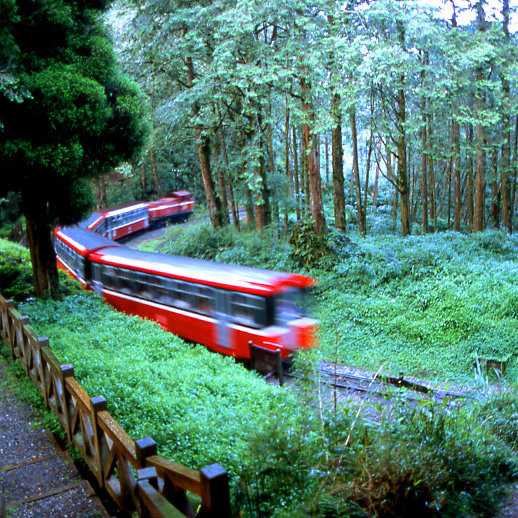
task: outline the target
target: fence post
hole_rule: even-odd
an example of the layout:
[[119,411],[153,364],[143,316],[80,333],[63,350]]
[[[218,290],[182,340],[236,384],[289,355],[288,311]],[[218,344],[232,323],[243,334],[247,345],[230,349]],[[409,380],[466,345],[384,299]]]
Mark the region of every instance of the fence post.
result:
[[3,309],[1,317],[1,324],[0,329],[2,338],[8,343],[11,349],[11,355],[12,353],[12,346],[10,337],[9,314],[9,309],[12,308],[14,309],[14,302],[12,299],[4,300]]
[[146,458],[157,454],[157,444],[150,436],[139,440],[135,442],[135,449],[137,464],[137,481],[138,501],[139,513],[142,518],[149,518],[151,515],[145,503],[142,493],[141,484],[144,486],[144,482],[149,483],[152,487],[158,491],[158,479],[156,469],[153,467],[145,468]]
[[107,452],[105,452],[105,446],[101,436],[102,435],[102,431],[99,425],[99,421],[98,414],[102,411],[107,410],[107,402],[104,396],[97,396],[90,399],[92,426],[93,430],[94,452],[93,457],[95,469],[94,474],[100,487],[105,488],[104,471],[104,463],[107,456]]
[[[73,433],[71,427],[70,404],[70,397],[66,385],[66,379],[70,377],[74,377],[74,369],[72,365],[68,364],[64,365],[60,365],[59,375],[59,379],[63,393],[61,403],[63,407],[60,412],[63,416],[63,423],[67,436],[68,441],[72,443]],[[55,411],[59,417],[60,411],[59,404],[60,406],[59,394],[56,386],[55,392],[56,406]]]
[[200,470],[201,480],[201,490],[202,506],[204,510],[203,516],[209,518],[230,518],[231,514],[228,473],[218,464],[214,464]]
[[146,457],[158,454],[157,453],[157,444],[151,437],[147,437],[139,440],[135,442],[136,455],[137,461],[137,469],[145,468]]

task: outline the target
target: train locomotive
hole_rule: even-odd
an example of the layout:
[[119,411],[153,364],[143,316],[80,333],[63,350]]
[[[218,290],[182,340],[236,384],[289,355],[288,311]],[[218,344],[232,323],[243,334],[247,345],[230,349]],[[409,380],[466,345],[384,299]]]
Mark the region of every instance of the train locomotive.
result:
[[314,280],[305,276],[154,253],[129,249],[85,228],[70,227],[57,229],[54,233],[58,267],[66,270],[86,288],[96,290],[113,307],[125,313],[156,321],[163,328],[185,339],[202,344],[215,351],[242,359],[249,359],[249,342],[271,350],[280,350],[282,358],[288,358],[296,349],[315,346],[318,322],[308,314],[306,301],[309,289],[315,284]]

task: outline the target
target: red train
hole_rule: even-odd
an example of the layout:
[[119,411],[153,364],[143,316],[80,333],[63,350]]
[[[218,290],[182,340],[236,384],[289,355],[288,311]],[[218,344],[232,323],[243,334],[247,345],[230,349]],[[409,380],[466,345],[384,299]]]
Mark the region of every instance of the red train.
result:
[[80,223],[81,227],[91,230],[103,236],[116,240],[122,239],[132,234],[148,228],[154,225],[167,221],[183,220],[187,219],[194,209],[194,201],[190,192],[186,191],[175,191],[158,200],[151,202],[134,203],[117,206],[97,211],[84,221]]
[[244,359],[249,358],[249,341],[272,350],[280,349],[282,357],[286,358],[296,349],[315,345],[318,322],[307,314],[306,300],[308,289],[315,284],[314,280],[305,276],[132,250],[83,228],[72,227],[55,230],[55,245],[59,267],[67,270],[87,288],[95,289],[115,308],[128,314],[138,315],[158,322],[163,328],[191,341],[203,344],[212,350]]

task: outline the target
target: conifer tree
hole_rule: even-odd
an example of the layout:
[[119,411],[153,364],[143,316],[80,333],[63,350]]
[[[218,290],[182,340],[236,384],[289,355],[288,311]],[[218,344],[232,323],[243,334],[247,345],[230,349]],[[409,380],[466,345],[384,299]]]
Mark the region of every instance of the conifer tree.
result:
[[0,88],[0,169],[2,173],[1,191],[17,191],[21,196],[33,266],[35,291],[38,297],[58,295],[59,287],[54,250],[51,241],[51,231],[54,225],[76,222],[91,205],[88,179],[99,175],[132,156],[143,143],[146,131],[143,121],[143,103],[137,86],[119,74],[110,40],[100,20],[100,16],[107,3],[102,0],[60,0],[36,2],[29,0],[0,0],[0,57],[3,73],[10,81],[10,88]]

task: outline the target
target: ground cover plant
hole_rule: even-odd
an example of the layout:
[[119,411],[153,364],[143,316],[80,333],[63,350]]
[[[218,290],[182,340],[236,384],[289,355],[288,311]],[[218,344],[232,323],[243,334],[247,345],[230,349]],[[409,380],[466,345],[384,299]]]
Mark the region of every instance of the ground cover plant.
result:
[[[41,334],[51,337],[51,346],[63,363],[73,363],[78,378],[91,396],[104,395],[115,418],[133,438],[154,437],[163,455],[197,469],[217,461],[230,472],[234,515],[257,518],[405,516],[403,509],[424,517],[490,516],[495,513],[507,483],[516,477],[516,394],[511,390],[493,393],[492,380],[481,376],[492,394],[450,406],[425,401],[410,406],[403,394],[395,393],[395,402],[385,407],[351,403],[335,406],[333,397],[326,393],[314,368],[323,359],[338,360],[364,367],[394,369],[403,368],[442,380],[447,376],[474,380],[471,364],[447,371],[449,347],[457,350],[456,363],[463,354],[511,355],[515,289],[513,276],[516,250],[514,239],[493,231],[476,237],[448,234],[399,240],[328,235],[325,257],[319,254],[310,269],[301,270],[300,261],[274,229],[260,237],[228,229],[220,234],[196,224],[189,230],[171,227],[167,240],[146,246],[178,253],[178,247],[191,247],[190,254],[223,261],[308,273],[319,280],[315,309],[322,322],[321,348],[297,360],[303,380],[289,390],[270,387],[230,358],[220,356],[161,331],[156,324],[114,312],[91,293],[65,296],[60,302],[27,300],[21,308]],[[486,338],[487,350],[468,349],[470,335]],[[514,381],[512,359],[505,379]],[[456,325],[440,324],[455,317]],[[369,351],[369,340],[379,341]]]
[[339,250],[339,257],[328,272],[319,274],[320,286],[318,294],[320,316],[322,324],[321,334],[322,354],[326,357],[372,369],[382,366],[393,374],[402,370],[408,374],[442,380],[447,378],[465,381],[475,378],[474,362],[479,358],[508,359],[509,364],[506,374],[507,381],[515,383],[518,375],[517,359],[518,327],[517,312],[518,290],[518,238],[496,231],[488,232],[469,236],[451,232],[427,236],[414,236],[402,240],[393,236],[357,238],[352,235],[349,242]]
[[[320,283],[314,294],[314,313],[321,320],[320,347],[322,358],[373,370],[380,369],[395,374],[402,370],[405,374],[441,381],[449,379],[464,383],[475,380],[477,359],[485,358],[509,360],[505,378],[511,383],[518,379],[518,362],[516,358],[518,338],[518,238],[499,231],[492,231],[471,235],[449,232],[427,235],[410,236],[404,239],[391,235],[361,236],[357,233],[341,234],[330,232],[325,243],[318,242],[318,253],[314,261],[304,267],[311,252],[294,253],[294,246],[279,238],[279,232],[273,227],[259,237],[255,233],[228,228],[218,231],[213,230],[207,222],[185,227],[171,226],[162,238],[145,244],[148,250],[271,269],[301,272],[315,277]],[[312,242],[299,233],[298,242]]]
[[32,270],[29,250],[5,239],[0,239],[0,290],[6,298],[12,298],[16,300],[23,300],[28,297],[33,295],[33,289],[32,285],[33,281]]
[[314,367],[320,361],[317,354],[299,359],[298,369],[304,374],[302,382],[291,390],[279,389],[268,385],[230,358],[217,355],[160,330],[156,324],[115,312],[92,293],[67,296],[60,301],[29,301],[21,305],[21,313],[28,314],[39,334],[49,336],[52,348],[63,363],[73,363],[77,377],[91,396],[103,395],[107,398],[110,412],[134,439],[151,436],[159,443],[159,453],[196,469],[218,461],[229,471],[235,514],[248,517],[341,516],[393,516],[392,511],[408,506],[425,516],[459,516],[474,510],[495,511],[504,486],[517,470],[512,449],[517,435],[503,425],[517,408],[505,404],[505,395],[494,401],[484,400],[485,408],[468,406],[452,409],[425,402],[414,410],[406,404],[403,396],[376,421],[363,418],[362,409],[353,404],[334,407],[332,398],[326,397]]

